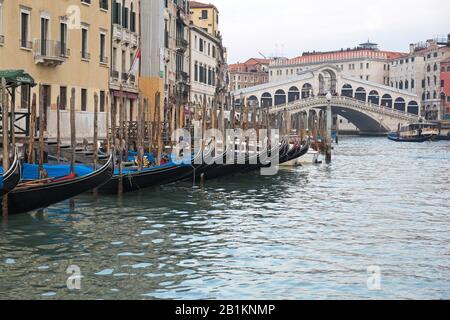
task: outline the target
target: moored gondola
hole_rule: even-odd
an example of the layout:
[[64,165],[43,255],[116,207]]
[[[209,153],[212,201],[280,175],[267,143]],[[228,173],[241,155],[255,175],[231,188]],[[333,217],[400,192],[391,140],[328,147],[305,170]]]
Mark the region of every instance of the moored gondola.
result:
[[99,187],[111,179],[114,171],[114,166],[112,154],[105,165],[99,169],[78,177],[76,174],[54,179],[50,178],[45,180],[37,180],[29,181],[23,180],[13,191],[8,194],[8,200],[9,214],[14,214],[23,213],[47,207],[49,206],[71,198],[95,188]]
[[20,162],[17,149],[16,148],[13,162],[9,168],[4,174],[2,169],[1,179],[0,184],[1,196],[3,196],[7,194],[11,191],[16,187],[20,180],[21,172]]
[[121,177],[117,169],[112,178],[97,191],[103,194],[117,194],[119,191],[119,185],[122,180],[122,192],[128,192],[137,191],[141,189],[163,185],[186,179],[191,176],[198,166],[196,159],[202,155],[198,152],[196,156],[191,158],[191,161],[187,163],[183,163],[171,162],[163,165],[147,168],[140,170],[136,168],[123,168]]

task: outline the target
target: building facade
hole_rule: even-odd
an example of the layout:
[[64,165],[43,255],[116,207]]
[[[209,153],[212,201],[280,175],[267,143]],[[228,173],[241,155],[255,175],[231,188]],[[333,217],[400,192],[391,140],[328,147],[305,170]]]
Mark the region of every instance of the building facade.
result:
[[99,136],[106,136],[105,118],[107,95],[109,91],[109,69],[111,13],[109,1],[47,0],[36,1],[30,0],[0,0],[0,69],[23,69],[33,77],[39,86],[35,87],[31,91],[19,90],[15,108],[19,111],[25,104],[21,101],[26,101],[32,94],[36,94],[38,101],[42,101],[46,126],[46,134],[50,137],[56,137],[56,120],[57,98],[60,97],[62,139],[70,138],[69,116],[69,106],[72,89],[75,90],[75,99],[77,138],[88,138],[93,136],[93,127],[94,93],[99,96]]
[[206,31],[207,33],[216,38],[220,38],[219,23],[219,11],[214,5],[210,4],[201,3],[196,1],[189,1],[191,20],[194,24],[196,26]]
[[251,58],[243,63],[238,63],[229,65],[228,69],[229,75],[230,91],[233,91],[250,87],[262,84],[269,82],[269,65],[271,61],[270,59],[265,59]]
[[441,62],[441,67],[440,80],[441,78],[440,91],[441,105],[443,106],[443,110],[444,118],[448,120],[449,118],[450,120],[450,58],[448,58],[442,61]]
[[189,24],[190,19],[189,14],[189,2],[186,0],[165,0],[164,21],[164,78],[165,100],[178,96],[182,97],[186,102],[189,97],[189,76],[189,64],[190,60],[189,53]]
[[139,78],[137,72],[130,73],[130,69],[136,57],[140,44],[139,33],[139,23],[140,1],[134,0],[113,0],[111,9],[112,33],[110,73],[109,83],[111,98],[116,111],[118,112],[120,99],[123,99],[123,105],[126,111],[126,116],[128,120],[135,120],[137,111],[137,103],[139,92]]
[[269,68],[270,82],[288,79],[294,77],[298,74],[316,67],[320,67],[326,65],[334,65],[342,70],[345,75],[355,77],[361,80],[373,82],[385,85],[389,85],[389,62],[393,59],[403,56],[404,53],[385,51],[380,51],[375,43],[366,42],[353,49],[342,49],[338,51],[305,53],[301,56],[291,59],[278,59],[271,62]]

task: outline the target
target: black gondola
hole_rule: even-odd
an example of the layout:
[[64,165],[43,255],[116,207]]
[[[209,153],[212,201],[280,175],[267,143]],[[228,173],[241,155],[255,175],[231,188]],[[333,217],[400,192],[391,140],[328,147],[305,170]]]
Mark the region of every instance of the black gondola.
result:
[[295,145],[295,144],[291,147],[285,155],[284,157],[280,157],[280,164],[281,164],[297,159],[306,154],[309,150],[311,143],[310,139],[307,137],[304,144],[300,145]]
[[9,214],[14,214],[23,213],[47,207],[49,206],[71,198],[93,189],[97,188],[109,181],[113,175],[114,171],[114,165],[112,154],[105,165],[99,169],[91,173],[84,176],[68,179],[50,180],[42,183],[26,182],[20,184],[11,192],[8,195]]
[[103,194],[117,194],[119,190],[119,184],[121,179],[123,187],[122,190],[124,193],[167,184],[186,179],[192,177],[192,173],[199,167],[197,159],[201,156],[200,151],[195,158],[194,156],[190,164],[168,164],[152,168],[144,169],[140,171],[136,170],[125,170],[121,178],[117,173],[105,184],[97,191]]
[[21,170],[19,158],[17,148],[15,151],[15,156],[13,162],[10,167],[2,176],[1,196],[3,196],[7,194],[13,190],[16,187],[20,180],[21,174]]

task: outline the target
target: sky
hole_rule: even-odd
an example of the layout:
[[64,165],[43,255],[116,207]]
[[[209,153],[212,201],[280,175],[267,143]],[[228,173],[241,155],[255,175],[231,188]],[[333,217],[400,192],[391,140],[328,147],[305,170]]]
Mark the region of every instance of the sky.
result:
[[199,0],[214,4],[219,10],[219,26],[224,39],[224,44],[228,49],[228,63],[242,62],[251,57],[261,57],[260,53],[266,56],[276,56],[295,57],[306,51],[322,51],[353,47],[368,40],[380,44],[380,49],[395,51],[408,52],[410,43],[416,43],[437,36],[450,34],[450,0],[311,0]]

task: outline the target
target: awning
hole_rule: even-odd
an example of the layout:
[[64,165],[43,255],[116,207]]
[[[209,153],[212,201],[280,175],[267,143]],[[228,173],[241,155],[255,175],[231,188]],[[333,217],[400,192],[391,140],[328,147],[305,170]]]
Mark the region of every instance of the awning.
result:
[[34,80],[28,73],[24,72],[24,70],[0,70],[0,79],[5,78],[6,79],[7,87],[17,87],[23,85],[29,85],[33,87],[37,85],[36,84]]

